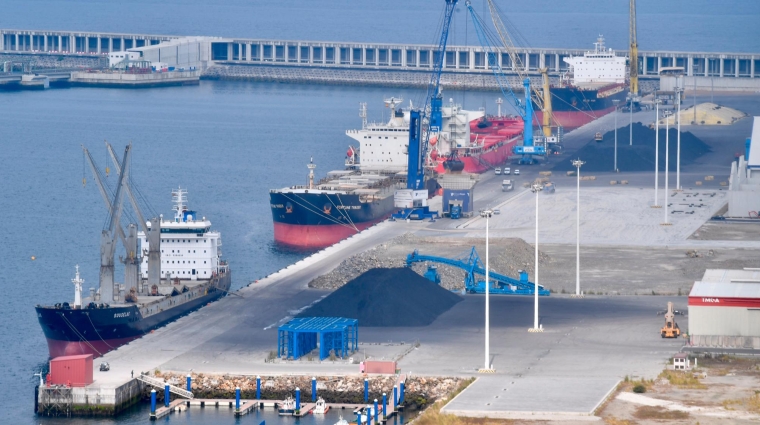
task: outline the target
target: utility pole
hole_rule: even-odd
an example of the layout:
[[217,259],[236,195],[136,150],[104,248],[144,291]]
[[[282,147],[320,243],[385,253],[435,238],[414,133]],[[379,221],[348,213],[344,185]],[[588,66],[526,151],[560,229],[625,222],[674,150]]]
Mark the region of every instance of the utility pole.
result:
[[677,161],[676,186],[676,190],[681,191],[680,178],[680,141],[681,137],[680,126],[681,94],[683,90],[680,86],[676,88],[677,113],[675,118],[677,121]]
[[481,217],[486,218],[486,252],[485,275],[485,359],[484,368],[479,372],[487,373],[493,371],[490,364],[490,321],[489,298],[490,287],[489,274],[489,218],[492,216],[493,212],[490,208],[480,212]]
[[617,135],[618,131],[617,120],[617,105],[621,101],[617,99],[612,101],[615,107],[614,114],[615,122],[615,126],[614,149],[614,169],[613,167],[614,172],[618,172],[617,161]]
[[655,190],[654,203],[653,208],[659,208],[658,201],[659,174],[659,105],[661,102],[657,97],[655,90],[655,97],[654,101],[656,106],[656,138],[655,161]]
[[669,128],[668,126],[669,122],[666,116],[666,138],[665,142],[666,146],[665,159],[665,187],[664,191],[665,193],[664,206],[665,220],[663,225],[670,225],[669,221],[668,212],[668,184],[669,162]]
[[540,183],[534,183],[531,189],[536,195],[536,221],[535,244],[535,254],[534,277],[535,290],[534,297],[534,327],[528,330],[531,332],[542,332],[542,330],[539,326],[538,301],[539,292],[538,273],[539,258],[538,249],[538,204],[539,194],[543,189]]

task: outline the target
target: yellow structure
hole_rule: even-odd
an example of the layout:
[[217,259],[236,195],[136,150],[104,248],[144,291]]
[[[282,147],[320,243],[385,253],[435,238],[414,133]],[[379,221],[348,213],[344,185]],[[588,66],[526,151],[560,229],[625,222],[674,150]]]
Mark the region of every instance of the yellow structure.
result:
[[[734,109],[708,102],[696,105],[696,116],[694,106],[684,109],[680,111],[680,122],[684,125],[730,125],[747,116],[747,114]],[[669,126],[675,126],[677,113],[670,116],[659,121],[659,126],[664,126],[667,122]]]

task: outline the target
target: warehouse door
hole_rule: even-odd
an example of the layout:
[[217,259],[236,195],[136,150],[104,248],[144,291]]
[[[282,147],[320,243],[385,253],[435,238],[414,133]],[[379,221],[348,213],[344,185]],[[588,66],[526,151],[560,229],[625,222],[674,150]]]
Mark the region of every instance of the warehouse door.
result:
[[748,327],[747,325],[748,332],[747,336],[760,337],[760,309],[748,309]]

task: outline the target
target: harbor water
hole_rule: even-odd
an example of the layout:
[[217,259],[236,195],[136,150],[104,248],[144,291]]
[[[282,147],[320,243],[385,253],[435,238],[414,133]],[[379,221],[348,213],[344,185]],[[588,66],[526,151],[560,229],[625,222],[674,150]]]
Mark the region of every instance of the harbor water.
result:
[[[343,167],[344,153],[350,141],[343,130],[360,128],[359,102],[368,102],[370,122],[388,119],[381,100],[392,95],[419,101],[420,92],[415,90],[202,81],[199,86],[138,90],[79,88],[24,92],[0,92],[0,194],[4,236],[0,249],[0,316],[4,322],[0,329],[0,398],[6,407],[0,410],[0,423],[147,423],[147,408],[143,405],[114,420],[71,420],[36,417],[33,412],[33,391],[38,379],[32,376],[47,367],[47,346],[34,314],[33,305],[72,301],[74,266],[79,263],[86,289],[97,286],[100,231],[106,220],[106,211],[79,145],[87,146],[102,169],[108,164],[104,139],[121,151],[126,143],[133,142],[132,179],[156,213],[171,214],[171,189],[180,186],[188,190],[189,206],[208,218],[222,235],[224,256],[231,263],[234,290],[300,259],[307,253],[287,251],[273,245],[268,189],[306,183],[308,158],[313,157],[317,175]],[[116,2],[37,0],[4,0],[0,22],[2,28],[77,30],[160,34],[229,36],[291,39],[433,43],[443,1],[409,2],[394,0],[372,2],[334,1],[327,6],[309,1],[250,2],[241,0],[164,2],[156,0]],[[643,50],[760,51],[755,23],[760,16],[760,3],[729,0],[718,6],[706,0],[639,1],[639,45]],[[602,32],[613,49],[627,48],[627,1],[611,6],[595,1],[560,2],[519,0],[510,3],[509,17],[531,46],[586,48]],[[299,420],[249,416],[236,419],[227,411],[193,409],[161,420],[174,423],[320,423],[310,416]],[[497,93],[451,93],[443,94],[470,109],[485,107],[493,114]],[[460,2],[453,35],[454,42],[477,44],[471,25],[465,23],[464,3]],[[483,1],[475,0],[475,9],[483,14]],[[113,170],[108,183],[116,185]]]

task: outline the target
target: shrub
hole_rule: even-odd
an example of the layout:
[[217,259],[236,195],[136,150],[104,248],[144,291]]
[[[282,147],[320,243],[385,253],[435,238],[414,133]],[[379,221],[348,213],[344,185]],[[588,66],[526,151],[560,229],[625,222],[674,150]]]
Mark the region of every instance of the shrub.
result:
[[638,384],[634,386],[632,390],[635,393],[644,393],[646,392],[646,388],[645,386],[641,384]]

